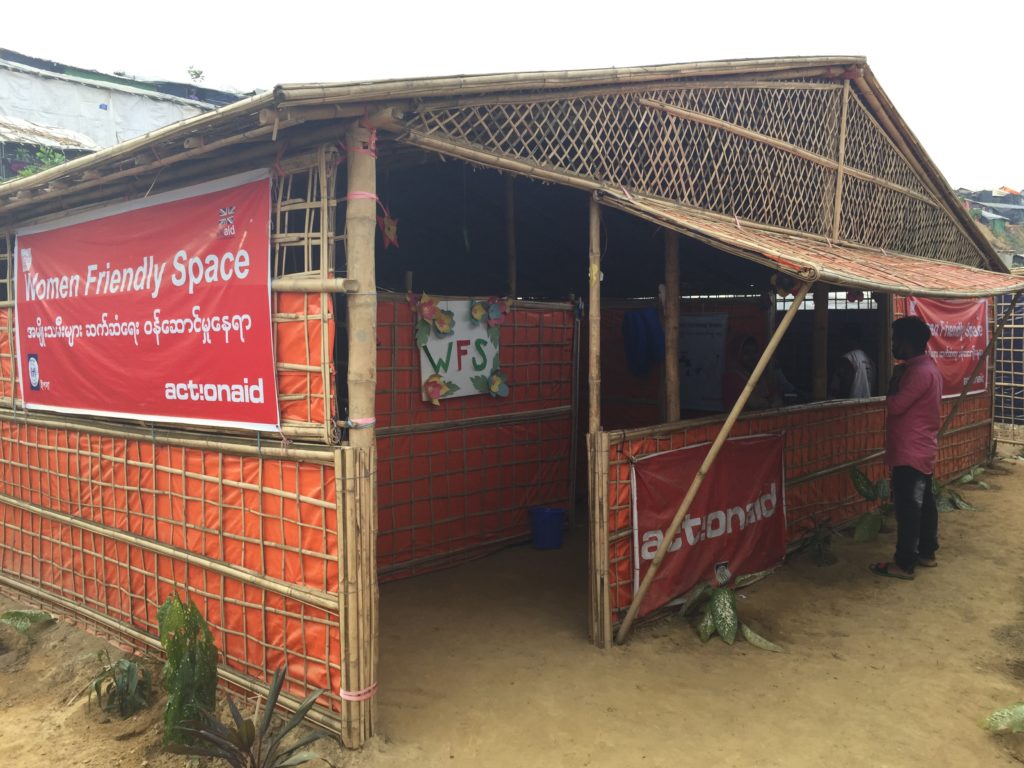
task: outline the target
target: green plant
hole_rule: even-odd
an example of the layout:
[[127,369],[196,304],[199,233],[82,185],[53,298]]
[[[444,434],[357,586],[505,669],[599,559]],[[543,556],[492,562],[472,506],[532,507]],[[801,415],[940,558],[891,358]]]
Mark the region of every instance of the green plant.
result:
[[832,550],[832,543],[834,530],[828,518],[820,518],[816,515],[812,515],[802,521],[798,529],[799,540],[795,548],[789,555],[789,558],[806,550],[810,553],[816,565],[821,566],[834,565],[839,559]]
[[167,656],[163,674],[163,686],[168,695],[164,719],[165,726],[164,743],[180,743],[191,740],[191,733],[184,727],[201,722],[202,712],[214,710],[217,676],[217,650],[207,623],[191,599],[184,605],[176,594],[172,593],[158,610],[158,620],[161,643]]
[[880,502],[877,508],[860,516],[854,530],[854,541],[859,542],[867,542],[875,540],[881,531],[886,517],[893,510],[893,504],[889,501],[890,489],[888,480],[884,477],[875,482],[871,481],[858,467],[851,467],[850,474],[854,485],[859,494],[866,500],[872,502]]
[[117,712],[122,718],[126,718],[148,706],[150,694],[152,689],[150,673],[134,656],[124,657],[112,663],[109,651],[104,650],[97,653],[98,660],[105,663],[101,671],[92,681],[89,702],[94,692],[99,705],[107,712]]
[[50,614],[39,611],[10,610],[0,614],[0,622],[7,624],[21,634],[31,637],[34,632],[43,627],[48,626],[56,621]]
[[1016,733],[1024,732],[1024,702],[1018,702],[1010,706],[996,711],[989,715],[982,723],[982,727],[997,734]]
[[955,510],[968,510],[973,512],[976,508],[968,502],[955,490],[949,484],[945,485],[941,485],[933,479],[932,486],[934,498],[938,512],[947,512]]
[[18,172],[18,177],[26,177],[66,162],[67,158],[61,150],[48,147],[40,147],[35,151],[34,156],[29,154],[26,150],[19,150],[14,156],[20,161],[29,163]]
[[251,717],[245,719],[229,695],[227,701],[231,716],[231,722],[224,724],[208,711],[202,713],[203,728],[191,730],[199,744],[194,746],[173,745],[167,750],[179,754],[220,758],[234,768],[285,768],[302,765],[320,757],[314,753],[303,750],[310,744],[320,738],[320,734],[308,734],[286,748],[282,745],[285,737],[299,725],[309,710],[324,691],[320,689],[310,694],[280,729],[271,730],[273,712],[277,704],[284,678],[284,669],[280,668],[275,673],[261,714],[258,706]]
[[738,632],[752,645],[758,648],[775,652],[782,652],[783,648],[761,636],[748,626],[740,621],[736,609],[735,592],[729,587],[718,587],[710,591],[710,595],[698,625],[698,633],[702,642],[707,642],[716,632],[727,644],[733,645]]
[[962,485],[973,484],[982,489],[989,490],[992,488],[986,481],[978,479],[987,471],[983,466],[977,466],[962,475],[957,479],[957,483]]

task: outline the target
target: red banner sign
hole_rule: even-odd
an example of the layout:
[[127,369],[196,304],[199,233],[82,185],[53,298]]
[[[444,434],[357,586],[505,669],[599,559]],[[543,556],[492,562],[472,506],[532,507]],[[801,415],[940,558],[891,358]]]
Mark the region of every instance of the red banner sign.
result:
[[269,223],[270,219],[270,179],[263,170],[103,209],[18,231],[16,246],[16,316],[21,394],[27,408],[254,429],[277,429],[279,422],[270,299]]
[[[959,396],[970,378],[978,360],[984,354],[988,344],[987,299],[959,300],[909,297],[906,301],[906,314],[918,316],[929,325],[932,335],[926,351],[935,361],[944,381],[943,397]],[[970,393],[987,391],[988,386],[988,366],[983,364],[971,382]]]
[[[766,435],[727,441],[705,479],[689,511],[640,607],[640,616],[653,611],[706,580],[716,586],[731,583],[736,576],[759,572],[777,565],[785,555],[787,543],[782,435]],[[634,589],[644,577],[690,485],[707,454],[710,444],[645,456],[632,465],[634,530]]]

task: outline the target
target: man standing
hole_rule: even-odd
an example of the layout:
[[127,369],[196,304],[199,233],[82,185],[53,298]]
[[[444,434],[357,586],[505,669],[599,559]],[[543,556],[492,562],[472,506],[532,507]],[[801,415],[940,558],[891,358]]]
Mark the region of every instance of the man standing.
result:
[[831,389],[833,396],[841,398],[861,399],[873,397],[875,392],[876,370],[874,362],[863,350],[862,332],[859,325],[849,324],[843,328],[841,340],[844,353],[838,363],[837,369],[833,377]]
[[942,388],[942,378],[934,361],[925,352],[932,331],[919,317],[909,316],[893,322],[892,348],[894,357],[905,362],[895,368],[886,400],[886,460],[892,471],[892,490],[897,526],[897,546],[892,562],[873,563],[869,568],[874,574],[904,579],[913,579],[915,566],[936,567],[935,554],[938,547],[938,516],[932,490],[932,473],[937,450]]

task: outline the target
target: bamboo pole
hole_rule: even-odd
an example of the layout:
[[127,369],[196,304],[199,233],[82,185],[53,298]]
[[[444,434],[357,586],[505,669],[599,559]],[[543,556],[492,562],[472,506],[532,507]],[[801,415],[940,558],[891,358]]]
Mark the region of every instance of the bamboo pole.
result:
[[831,230],[831,237],[832,241],[838,241],[841,233],[841,219],[843,186],[845,167],[845,156],[848,125],[848,114],[850,91],[850,82],[846,80],[843,86],[839,129],[838,164],[837,169],[835,193],[833,204],[833,218]]
[[[368,532],[376,531],[377,510],[376,497],[375,409],[377,348],[377,302],[375,273],[376,193],[376,158],[372,151],[370,130],[357,123],[350,126],[346,134],[348,153],[348,197],[346,211],[346,243],[347,275],[360,282],[361,292],[348,296],[348,419],[357,426],[349,432],[349,444],[356,449],[356,475],[363,479],[356,484],[356,495],[346,521],[347,537],[344,568],[347,582],[342,633],[350,642],[344,656],[347,672],[351,693],[362,692],[377,681],[376,649],[379,642],[378,609],[376,588],[376,541]],[[346,701],[350,715],[348,747],[358,747],[373,734],[372,712],[374,707],[372,695],[368,700]]]
[[517,250],[515,220],[515,191],[514,187],[515,177],[510,174],[505,177],[505,214],[507,257],[507,296],[513,299],[517,298],[518,290],[517,275],[518,271],[517,260]]
[[974,384],[974,379],[991,354],[993,348],[1007,321],[1013,314],[1022,292],[1018,291],[1013,297],[1009,305],[998,322],[996,327],[983,354],[978,359],[960,393],[949,412],[938,433],[937,440],[942,437],[958,411],[961,404]]
[[588,282],[588,419],[587,423],[588,469],[588,507],[589,549],[588,566],[590,577],[588,585],[591,623],[591,640],[597,645],[602,645],[603,603],[604,586],[601,576],[602,536],[600,509],[601,486],[599,481],[600,387],[600,311],[601,307],[600,254],[600,211],[597,201],[591,197],[589,205],[589,246],[587,278]]
[[671,422],[678,421],[680,417],[679,345],[680,279],[679,254],[679,234],[672,230],[665,230],[665,285],[664,308],[665,348],[665,421]]
[[891,334],[893,315],[892,296],[885,293],[871,292],[876,302],[878,314],[877,333],[878,339],[876,359],[878,363],[876,367],[878,380],[875,394],[881,396],[887,395],[889,382],[892,372],[892,357]]
[[472,417],[425,423],[382,427],[377,430],[378,436],[385,437],[427,433],[469,427],[476,427],[543,422],[573,413],[573,405],[563,405],[549,408],[488,416]]
[[694,478],[646,573],[637,590],[616,636],[616,642],[620,644],[624,642],[639,610],[640,606],[664,559],[702,484],[704,478],[713,464],[750,396],[765,370],[810,289],[811,284],[803,284],[759,360],[739,397],[722,426],[700,468]]
[[813,363],[812,397],[815,401],[827,400],[828,392],[828,300],[829,294],[828,287],[819,283],[814,286],[813,292],[814,306],[813,351],[812,357]]
[[595,434],[601,430],[601,356],[600,343],[601,293],[600,210],[597,200],[591,197],[589,209],[589,256],[588,279],[589,291],[588,324],[589,343],[588,350],[588,434]]
[[280,292],[318,293],[325,292],[332,293],[337,292],[356,293],[360,290],[359,281],[350,279],[334,277],[322,278],[318,276],[291,275],[275,278],[271,283],[272,290]]

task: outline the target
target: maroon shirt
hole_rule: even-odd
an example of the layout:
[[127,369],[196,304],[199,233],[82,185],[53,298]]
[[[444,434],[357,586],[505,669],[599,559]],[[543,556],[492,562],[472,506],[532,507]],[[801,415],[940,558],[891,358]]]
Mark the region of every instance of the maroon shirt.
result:
[[908,360],[896,393],[889,394],[886,400],[887,419],[886,424],[886,462],[890,467],[909,466],[925,474],[932,474],[937,450],[937,436],[940,424],[941,399],[943,386],[942,376],[932,358],[926,353]]

